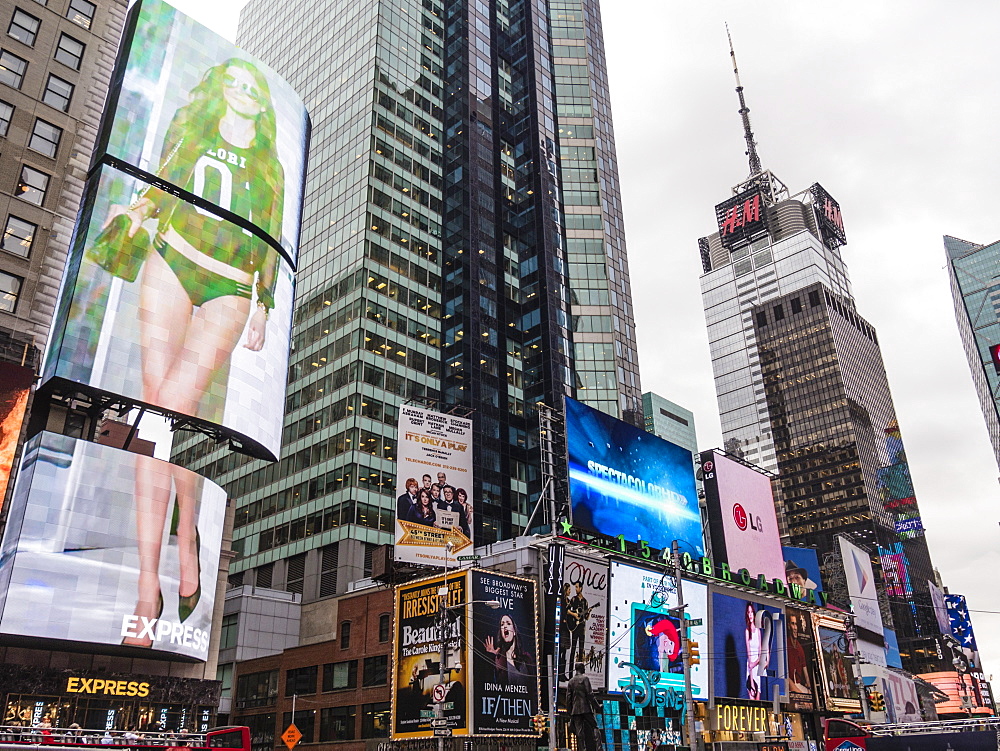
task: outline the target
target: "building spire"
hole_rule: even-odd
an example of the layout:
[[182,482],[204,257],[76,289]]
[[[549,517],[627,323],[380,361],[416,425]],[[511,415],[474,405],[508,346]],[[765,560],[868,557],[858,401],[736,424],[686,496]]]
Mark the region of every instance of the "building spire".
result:
[[749,117],[749,109],[746,104],[740,80],[731,36],[726,23],[727,37],[729,41],[730,54],[733,64],[733,69],[736,81],[736,91],[738,95],[740,106],[740,113],[744,129],[744,135],[747,145],[746,153],[749,159],[750,177],[759,174],[762,170],[761,163],[756,148]]

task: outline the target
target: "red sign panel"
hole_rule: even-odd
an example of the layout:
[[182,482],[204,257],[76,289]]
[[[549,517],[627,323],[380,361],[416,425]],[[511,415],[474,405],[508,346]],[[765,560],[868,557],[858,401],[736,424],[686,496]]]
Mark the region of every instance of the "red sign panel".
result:
[[34,378],[34,371],[29,368],[7,363],[0,363],[0,505],[4,499],[11,472],[32,382]]
[[720,240],[725,247],[729,248],[741,241],[751,241],[767,233],[765,218],[765,206],[762,196],[758,190],[755,188],[744,192],[717,205],[716,211]]
[[990,346],[990,353],[991,359],[993,363],[997,373],[1000,374],[1000,344]]

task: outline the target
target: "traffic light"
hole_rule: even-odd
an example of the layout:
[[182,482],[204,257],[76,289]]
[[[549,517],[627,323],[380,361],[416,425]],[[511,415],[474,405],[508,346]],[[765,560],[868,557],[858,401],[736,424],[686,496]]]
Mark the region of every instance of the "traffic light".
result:
[[532,721],[535,732],[542,734],[546,733],[548,729],[548,716],[544,714],[537,714],[532,717]]
[[871,691],[869,694],[869,702],[871,711],[878,712],[882,712],[886,710],[886,705],[884,696],[881,692],[875,691]]
[[692,666],[695,665],[700,664],[700,659],[699,646],[698,642],[689,640],[688,643],[688,664]]

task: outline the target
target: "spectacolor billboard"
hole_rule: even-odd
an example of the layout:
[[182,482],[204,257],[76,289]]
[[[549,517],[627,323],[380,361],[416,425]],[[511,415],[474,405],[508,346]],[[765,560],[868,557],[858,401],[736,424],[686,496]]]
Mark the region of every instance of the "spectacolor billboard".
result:
[[626,540],[647,542],[654,548],[669,549],[675,539],[683,543],[682,549],[696,557],[703,556],[702,527],[695,484],[692,455],[689,451],[567,397],[565,402],[572,522],[576,527],[612,537],[623,535]]
[[[614,693],[622,692],[626,699],[639,706],[661,706],[663,695],[683,696],[684,682],[680,638],[681,621],[678,614],[668,612],[680,604],[677,595],[676,579],[664,570],[656,571],[614,562],[611,566],[611,606],[609,612],[609,639],[608,691]],[[689,627],[688,637],[698,643],[702,663],[692,666],[692,688],[694,699],[708,698],[709,643],[708,635],[707,586],[686,580],[682,584],[688,619],[702,621],[698,626]]]
[[776,689],[780,695],[785,693],[786,664],[783,648],[786,644],[782,611],[778,608],[716,592],[712,594],[712,660],[714,679],[713,688],[715,696],[749,700],[772,701]]
[[714,557],[728,562],[730,569],[734,571],[745,568],[752,574],[763,574],[769,579],[785,579],[785,570],[770,478],[762,472],[715,451],[704,451],[700,458],[708,511],[708,516]]
[[560,644],[559,675],[566,681],[575,674],[575,663],[582,662],[585,666],[587,675],[595,691],[602,690],[606,683],[605,667],[607,660],[607,642],[610,571],[606,562],[568,554],[564,555],[561,599]]
[[[431,722],[436,701],[439,697],[443,703],[445,720],[453,735],[469,735],[468,688],[470,684],[466,629],[468,593],[469,589],[467,571],[447,577],[433,577],[397,587],[395,601],[395,651],[393,664],[391,736],[396,739],[432,737],[433,733]],[[443,643],[446,657],[443,682],[440,669]],[[438,589],[447,587],[443,611]]]
[[[46,377],[65,380],[225,427],[238,437],[251,454],[274,460],[279,454],[284,403],[273,395],[285,392],[293,296],[291,267],[266,243],[238,230],[239,240],[245,251],[258,255],[259,267],[243,290],[195,267],[178,265],[168,246],[155,250],[121,247],[136,256],[138,275],[130,282],[102,267],[102,257],[94,252],[101,229],[116,205],[128,204],[147,184],[112,167],[101,166],[91,179],[68,263],[46,361]],[[267,302],[266,313],[254,303]]]
[[[296,262],[309,120],[302,101],[291,86],[266,65],[162,0],[143,0],[130,11],[109,104],[98,152],[157,177],[184,192],[184,199],[224,213],[223,217],[279,246],[294,266]],[[200,250],[199,240],[226,246],[237,229],[220,229],[214,216],[200,213],[201,221],[183,209],[184,223],[174,222],[171,228]]]
[[475,511],[472,500],[473,478],[473,425],[471,420],[428,410],[410,405],[402,405],[399,410],[397,452],[395,561],[444,566],[447,542],[454,544],[449,558],[454,564],[454,558],[467,548],[471,551]]
[[247,454],[275,461],[280,445],[282,403],[273,396],[285,392],[292,301],[292,274],[297,245],[309,119],[299,97],[273,71],[161,0],[143,0],[131,8],[99,146],[71,252],[45,368],[45,380],[75,382],[86,390],[122,395],[136,402],[225,428]]
[[815,686],[816,642],[809,611],[789,608],[786,610],[787,630],[787,693],[791,708],[799,711],[815,709]]
[[[472,598],[471,638],[473,667],[471,714],[473,732],[477,735],[537,735],[531,718],[540,711],[540,688],[538,664],[536,586],[534,580],[481,570],[472,570],[470,574]],[[495,610],[484,603],[499,603]]]
[[6,634],[131,647],[207,661],[227,496],[221,487],[191,471],[157,459],[44,431],[27,442],[3,540],[0,582],[0,632]]
[[0,363],[0,506],[4,500],[15,457],[22,424],[35,372],[30,368],[8,363]]
[[881,635],[884,629],[879,606],[878,596],[870,554],[843,537],[839,537],[839,543],[856,625],[860,627]]

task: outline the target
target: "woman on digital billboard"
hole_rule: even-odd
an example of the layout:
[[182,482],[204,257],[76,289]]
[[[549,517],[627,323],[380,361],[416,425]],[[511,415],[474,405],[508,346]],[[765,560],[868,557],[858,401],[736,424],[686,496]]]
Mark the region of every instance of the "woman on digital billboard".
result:
[[[235,224],[161,190],[151,190],[130,207],[112,206],[109,222],[123,213],[130,221],[130,237],[150,218],[157,218],[157,232],[140,276],[139,319],[143,401],[186,415],[195,415],[215,372],[227,362],[246,330],[245,348],[259,352],[264,344],[268,314],[273,305],[278,256],[274,249]],[[237,58],[209,68],[200,83],[190,92],[190,103],[178,110],[167,132],[162,152],[167,155],[159,176],[228,210],[237,205],[263,228],[280,234],[283,199],[282,170],[274,150],[275,119],[267,82],[252,63]],[[137,463],[136,504],[140,568],[136,616],[160,617],[163,607],[158,568],[162,535],[170,502],[171,482],[148,463]],[[197,605],[201,595],[199,543],[193,497],[175,476],[176,526],[179,559],[178,616],[183,622]],[[148,644],[126,639],[126,643],[144,647]]]

